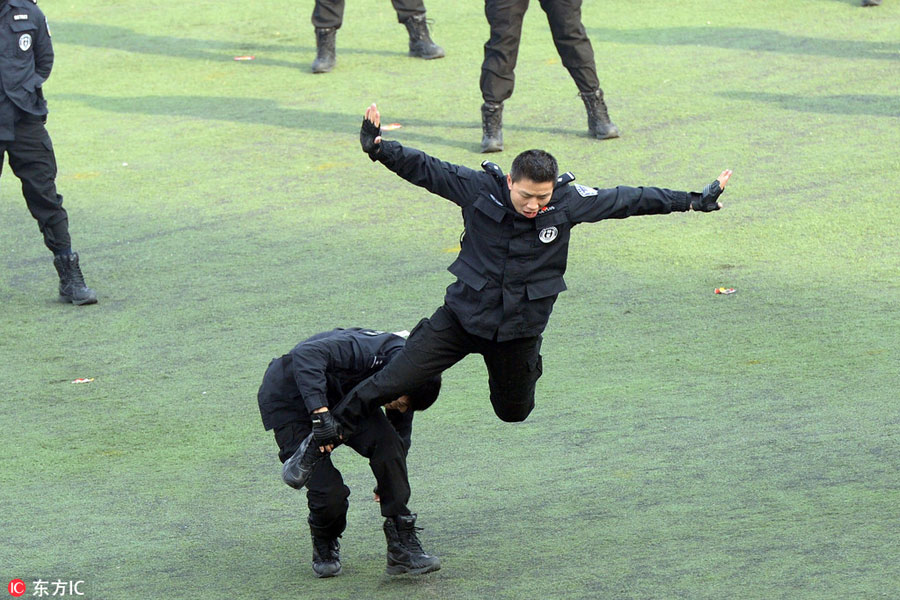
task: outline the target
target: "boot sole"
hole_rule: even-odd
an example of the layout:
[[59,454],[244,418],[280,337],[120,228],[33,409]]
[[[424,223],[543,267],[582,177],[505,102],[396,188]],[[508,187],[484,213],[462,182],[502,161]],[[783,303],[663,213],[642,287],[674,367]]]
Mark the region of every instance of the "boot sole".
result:
[[77,306],[96,304],[99,300],[96,298],[91,298],[80,301],[68,296],[59,296],[59,302],[64,303],[70,303]]
[[608,132],[602,135],[595,132],[589,131],[589,136],[599,140],[614,139],[620,137],[620,133],[618,129],[613,130],[615,131]]
[[386,571],[387,575],[400,575],[402,574],[419,575],[440,570],[441,566],[439,562],[438,564],[414,569],[401,565],[387,566]]
[[417,53],[409,52],[408,56],[416,58],[420,58],[426,60],[431,60],[443,58],[445,57],[445,54],[443,53],[435,55],[422,55]]
[[342,567],[335,572],[333,573],[325,573],[321,574],[317,572],[314,569],[314,573],[315,577],[320,578],[326,578],[338,576],[342,574]]

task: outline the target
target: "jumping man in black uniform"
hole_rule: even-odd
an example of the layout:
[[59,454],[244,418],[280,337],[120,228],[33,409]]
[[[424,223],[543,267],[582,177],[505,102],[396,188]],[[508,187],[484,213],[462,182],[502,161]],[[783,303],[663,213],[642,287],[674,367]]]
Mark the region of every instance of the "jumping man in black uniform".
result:
[[[311,20],[316,32],[317,46],[317,56],[312,65],[312,73],[328,73],[336,66],[336,32],[342,25],[345,0],[316,0]],[[426,10],[423,0],[391,0],[397,15],[398,21],[406,26],[409,37],[409,55],[427,60],[441,58],[445,55],[444,50],[431,40],[426,19]]]
[[[341,437],[329,409],[357,384],[389,363],[402,349],[405,340],[399,335],[364,329],[352,328],[320,333],[300,343],[287,354],[270,362],[258,394],[259,409],[266,430],[273,429],[283,467],[283,480],[289,485],[298,489],[306,485],[310,527],[313,545],[313,572],[318,577],[329,577],[341,574],[339,538],[345,529],[349,490],[326,453]],[[440,569],[440,559],[424,552],[416,535],[416,516],[407,509],[410,493],[406,463],[412,424],[412,411],[426,409],[435,401],[440,389],[440,377],[432,377],[409,391],[396,395],[387,406],[387,416],[380,410],[373,411],[360,420],[356,435],[346,443],[368,460],[377,482],[388,547],[388,574],[425,573]],[[297,463],[307,449],[324,459],[302,478],[296,476]]]
[[[708,212],[721,208],[718,198],[732,173],[728,169],[698,194],[650,187],[601,189],[574,184],[571,172],[559,176],[555,158],[541,150],[527,150],[514,159],[510,174],[504,176],[496,164],[484,162],[482,172],[448,163],[392,141],[381,141],[380,116],[374,103],[367,109],[361,132],[362,148],[375,160],[405,179],[461,206],[465,230],[457,260],[448,268],[458,279],[446,289],[445,302],[430,318],[422,320],[411,333],[403,350],[383,369],[351,390],[332,411],[346,438],[352,440],[358,424],[384,401],[442,372],[472,352],[482,354],[489,374],[490,399],[497,417],[507,422],[524,421],[534,406],[535,383],[542,374],[541,337],[558,294],[567,288],[563,278],[571,229],[579,223],[692,210]],[[320,457],[309,451],[301,463],[307,472]]]
[[46,245],[54,254],[54,264],[59,276],[59,297],[61,301],[80,305],[97,303],[96,293],[86,286],[79,264],[79,255],[72,251],[66,210],[62,206],[63,197],[57,193],[55,182],[57,167],[51,140],[44,125],[48,112],[41,87],[50,75],[54,57],[48,25],[45,16],[32,0],[0,0],[0,107],[0,169],[4,152],[8,155],[10,167],[22,183],[22,190],[29,210],[38,223]]
[[[490,26],[490,37],[484,46],[484,58],[480,83],[483,98],[482,113],[483,135],[481,151],[485,153],[503,151],[502,120],[503,103],[513,94],[516,65],[524,16],[530,0],[485,0],[485,14]],[[587,110],[589,134],[598,139],[617,138],[620,130],[610,120],[599,83],[593,49],[581,20],[581,0],[540,0],[540,6],[546,14],[554,42],[562,62],[574,80]]]

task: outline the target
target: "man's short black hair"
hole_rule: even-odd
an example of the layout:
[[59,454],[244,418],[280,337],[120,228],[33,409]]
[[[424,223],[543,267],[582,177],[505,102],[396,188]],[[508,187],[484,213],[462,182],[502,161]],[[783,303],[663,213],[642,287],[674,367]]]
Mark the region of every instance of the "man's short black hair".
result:
[[436,401],[441,389],[441,376],[437,375],[408,394],[409,400],[409,408],[414,411],[419,411],[426,410]]
[[515,158],[512,164],[510,174],[511,180],[515,182],[526,178],[536,183],[542,183],[556,180],[558,173],[558,165],[556,159],[546,151],[537,149],[533,149],[522,152]]

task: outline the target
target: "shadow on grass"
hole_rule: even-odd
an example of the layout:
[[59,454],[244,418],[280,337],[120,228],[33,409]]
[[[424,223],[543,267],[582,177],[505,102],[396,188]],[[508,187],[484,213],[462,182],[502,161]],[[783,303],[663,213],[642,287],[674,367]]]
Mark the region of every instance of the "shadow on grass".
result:
[[706,46],[718,48],[803,55],[889,60],[900,60],[900,42],[871,42],[851,40],[837,40],[793,35],[771,30],[735,27],[729,28],[707,27],[673,27],[669,28],[650,28],[623,30],[595,28],[587,30],[593,42],[607,42],[646,45],[673,46]]
[[[285,44],[263,44],[241,40],[229,41],[205,40],[168,36],[147,35],[123,27],[75,22],[60,22],[53,24],[54,41],[90,47],[113,49],[129,52],[210,61],[233,61],[235,52],[255,54],[269,52],[290,52],[315,54],[315,46],[301,46]],[[402,52],[341,47],[339,49],[342,54],[367,54],[385,56],[407,56],[405,46]],[[290,68],[307,67],[306,62],[301,63],[257,56],[255,63],[272,66],[281,66]]]
[[731,99],[778,104],[782,109],[796,111],[829,114],[865,115],[893,117],[900,117],[900,96],[878,95],[839,95],[815,97],[787,94],[775,94],[755,92],[734,92],[717,92],[718,96]]
[[[54,98],[84,103],[91,108],[118,113],[189,117],[193,118],[240,123],[252,123],[288,129],[307,130],[333,134],[357,135],[362,119],[363,109],[357,114],[349,114],[285,107],[270,99],[225,97],[187,96],[161,96],[111,97],[81,94],[57,94]],[[434,143],[471,150],[480,148],[480,120],[448,121],[408,118],[401,118],[404,128],[402,139],[418,142]],[[473,131],[472,142],[466,142],[414,131],[412,127],[435,128],[459,128]],[[569,133],[587,135],[580,130],[576,132],[550,127],[505,125],[505,129],[513,131],[525,131],[549,134]]]

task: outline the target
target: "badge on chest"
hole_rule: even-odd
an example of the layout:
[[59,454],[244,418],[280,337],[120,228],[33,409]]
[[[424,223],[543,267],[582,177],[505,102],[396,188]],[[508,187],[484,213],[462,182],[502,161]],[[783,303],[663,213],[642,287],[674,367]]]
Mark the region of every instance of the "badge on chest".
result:
[[545,228],[540,231],[538,236],[540,241],[545,244],[553,242],[557,237],[559,232],[557,226],[551,226]]

